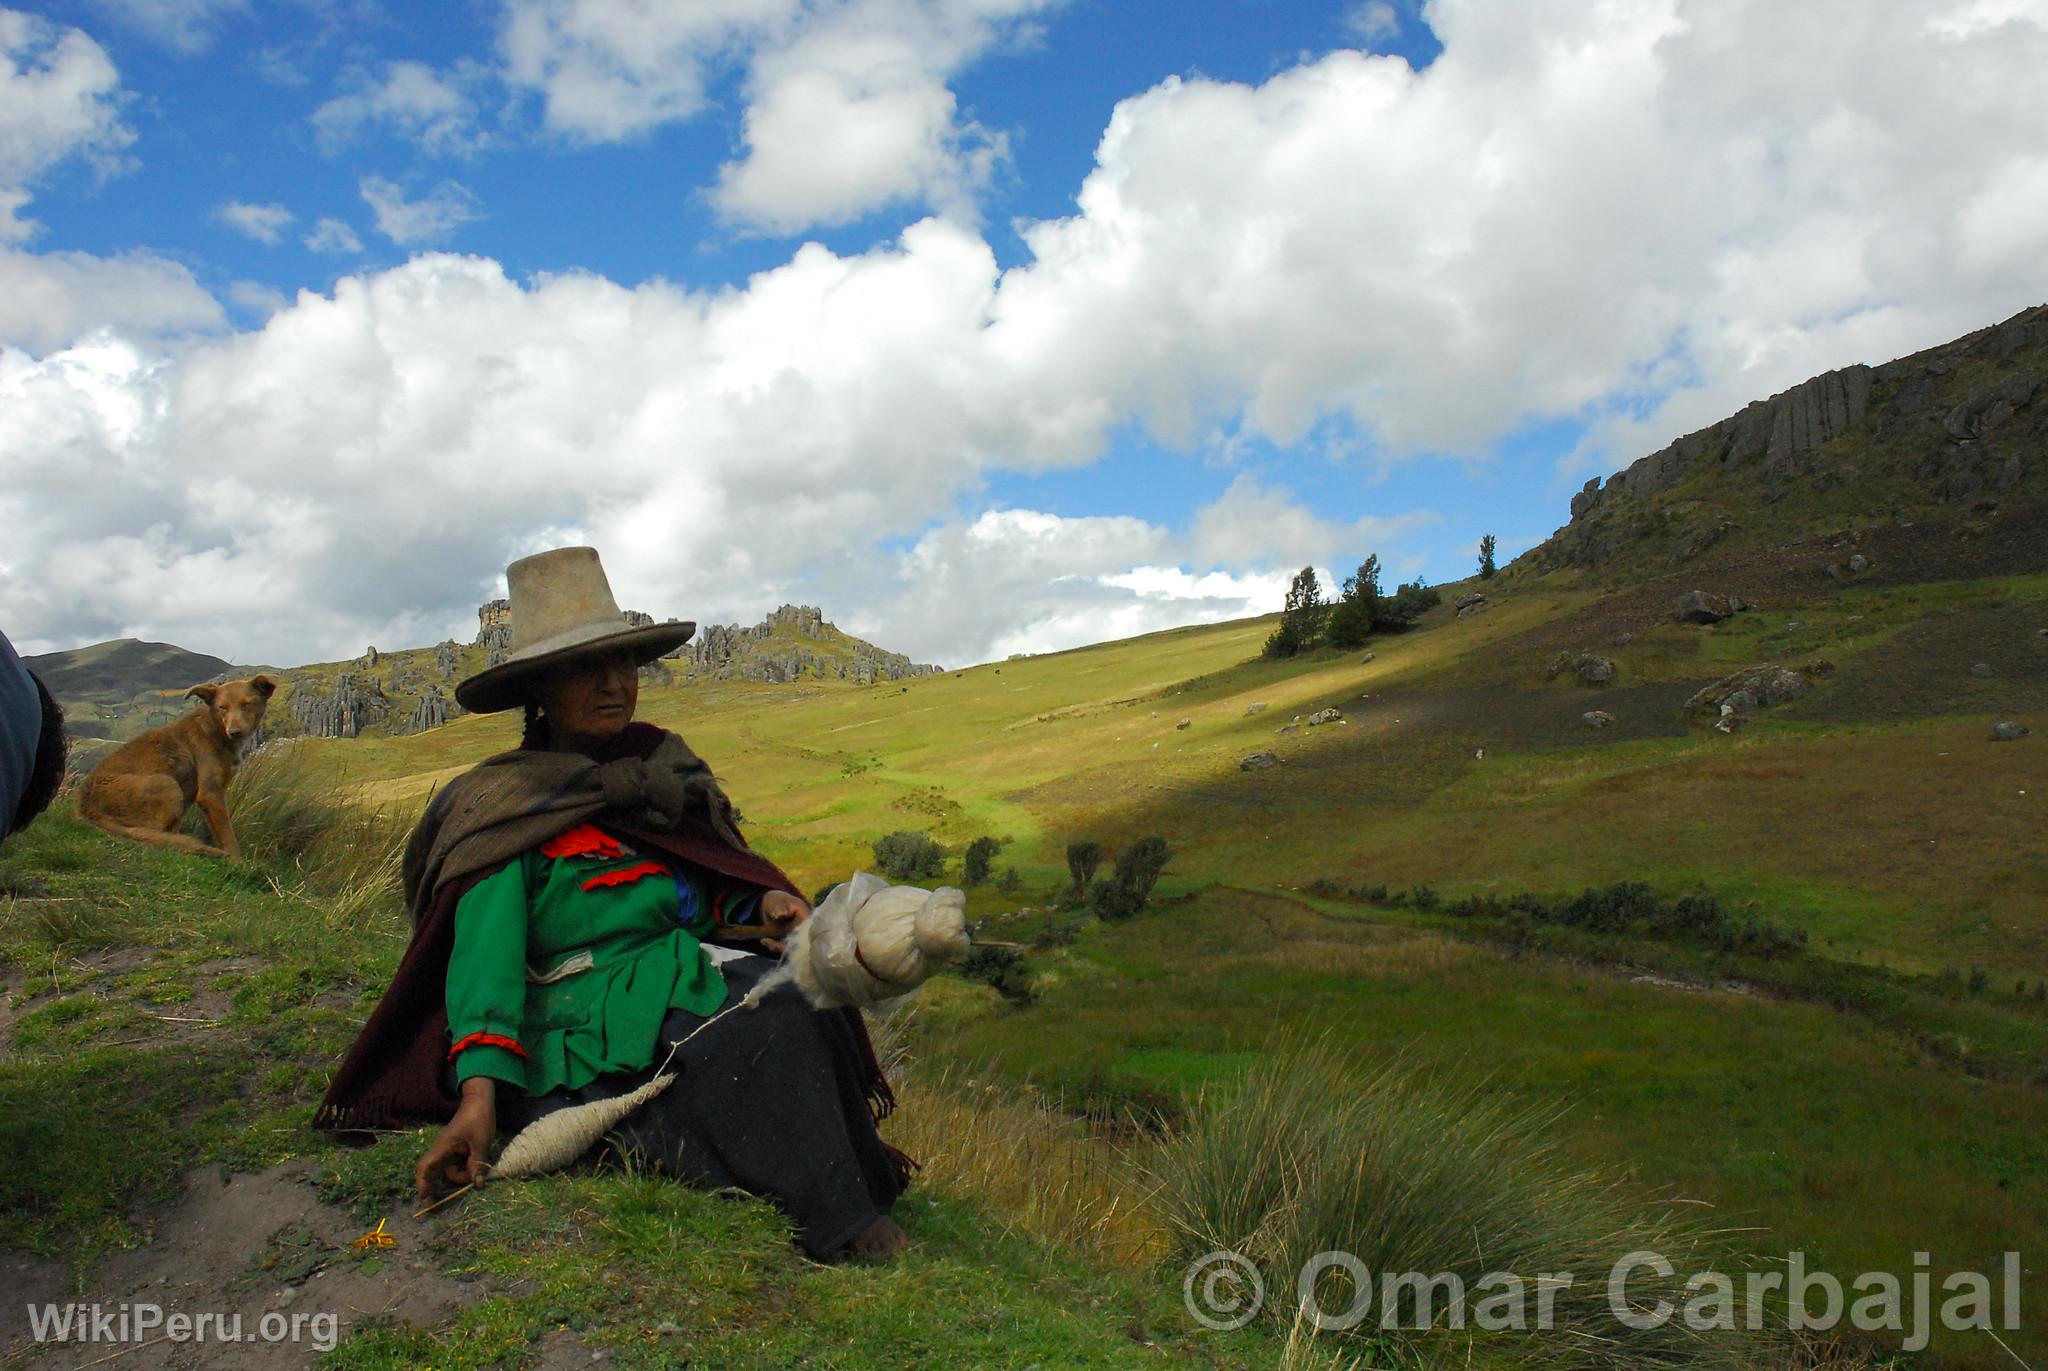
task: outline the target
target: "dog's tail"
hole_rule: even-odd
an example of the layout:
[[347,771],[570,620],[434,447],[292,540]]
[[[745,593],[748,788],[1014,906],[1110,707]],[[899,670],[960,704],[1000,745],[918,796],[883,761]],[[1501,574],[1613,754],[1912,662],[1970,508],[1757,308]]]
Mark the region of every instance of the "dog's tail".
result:
[[204,856],[223,857],[227,855],[222,848],[204,843],[183,833],[159,831],[123,824],[96,814],[87,812],[81,807],[78,815],[103,831],[112,835]]

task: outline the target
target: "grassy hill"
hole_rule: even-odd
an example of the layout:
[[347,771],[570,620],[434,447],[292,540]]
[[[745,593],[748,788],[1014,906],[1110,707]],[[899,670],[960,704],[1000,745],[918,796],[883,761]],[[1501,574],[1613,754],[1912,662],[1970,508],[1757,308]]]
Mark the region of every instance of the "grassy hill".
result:
[[82,648],[30,657],[25,660],[67,712],[67,731],[78,737],[123,737],[140,728],[123,729],[131,719],[149,718],[144,729],[183,712],[182,693],[192,685],[223,678],[235,669],[226,660],[167,644],[118,639]]
[[[1737,1267],[1779,1271],[1790,1252],[1829,1272],[1997,1271],[2018,1250],[2032,1297],[2048,1236],[2048,863],[2041,862],[2048,737],[2048,518],[2028,499],[2040,445],[1964,453],[2022,465],[2005,491],[1889,507],[1855,477],[1798,521],[1741,460],[1579,512],[1598,558],[1534,556],[1360,652],[1260,660],[1272,618],[1194,629],[873,686],[810,678],[789,686],[708,674],[643,688],[641,715],[682,731],[726,781],[755,843],[812,889],[868,863],[877,838],[913,829],[960,853],[978,836],[997,838],[996,878],[969,893],[988,934],[1034,945],[1022,981],[943,976],[892,1034],[909,1076],[895,1137],[928,1164],[906,1208],[914,1255],[884,1271],[807,1268],[765,1213],[627,1176],[564,1177],[475,1195],[364,1277],[335,1225],[397,1214],[417,1137],[345,1155],[302,1132],[326,1072],[403,948],[389,844],[438,783],[515,740],[516,720],[468,716],[415,736],[306,741],[265,759],[235,798],[253,862],[238,868],[120,845],[57,814],[0,855],[0,1144],[13,1156],[76,1158],[0,1177],[0,1240],[26,1278],[110,1270],[164,1208],[187,1213],[193,1166],[262,1178],[296,1165],[331,1203],[306,1219],[316,1262],[363,1281],[462,1279],[461,1294],[355,1330],[332,1365],[559,1365],[600,1351],[620,1365],[1330,1365],[1600,1360],[1552,1345],[1375,1340],[1305,1347],[1284,1318],[1222,1336],[1196,1328],[1179,1303],[1191,1239],[1170,1165],[1309,1056],[1332,1078],[1272,1124],[1357,1102],[1409,1119],[1426,1098],[1451,1191],[1483,1197],[1478,1217],[1565,1227],[1577,1182],[1546,1181],[1512,1202],[1496,1177],[1594,1176],[1634,1214],[1675,1200],[1719,1230]],[[1110,857],[1154,834],[1175,854],[1144,913],[1104,923],[1068,896],[1067,844],[1094,839]],[[1735,670],[1794,667],[1811,687],[1725,732],[1693,696]],[[1785,1366],[1896,1353],[1898,1335],[1833,1345],[1733,1344],[1729,1364]],[[1749,520],[1673,561],[1664,498],[1710,501]],[[302,1241],[259,1224],[218,1277],[288,1270]],[[1468,1130],[1497,1106],[1545,1120],[1494,1168]],[[1937,1332],[1926,1362],[1985,1369],[2010,1357],[1983,1332]],[[1750,606],[1712,624],[1680,621],[1680,595],[1736,595]],[[1823,465],[1878,431],[1847,420],[1799,459]],[[1912,370],[1873,378],[1862,416],[1880,415]],[[1999,1331],[2028,1365],[2048,1358],[2048,1334]],[[1603,1366],[1671,1365],[1652,1349],[1620,1346]],[[1613,665],[1611,680],[1583,685],[1574,664],[1589,652]],[[2029,323],[1987,369],[2033,356]],[[2029,433],[2031,400],[1992,431]],[[2008,719],[2033,734],[1992,741]]]

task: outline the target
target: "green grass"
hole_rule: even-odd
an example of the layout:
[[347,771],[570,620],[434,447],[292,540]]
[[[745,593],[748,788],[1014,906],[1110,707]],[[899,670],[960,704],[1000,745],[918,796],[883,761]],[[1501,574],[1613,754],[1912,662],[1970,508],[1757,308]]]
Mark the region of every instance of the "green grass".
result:
[[[2038,859],[2048,767],[2038,743],[1988,744],[1990,711],[2024,713],[2048,677],[2048,649],[2030,658],[2048,577],[1844,588],[1702,631],[1656,627],[1614,653],[1635,696],[1541,681],[1563,626],[1602,611],[1582,576],[1490,585],[1491,609],[1461,622],[1445,609],[1363,653],[1256,662],[1271,619],[1187,630],[873,687],[708,681],[644,691],[642,716],[680,729],[723,777],[758,844],[809,890],[871,863],[874,839],[899,828],[928,833],[953,853],[990,834],[1022,888],[973,890],[970,911],[999,937],[1029,941],[1066,885],[1065,844],[1164,836],[1176,854],[1145,915],[1031,956],[1039,1002],[1024,1010],[952,978],[933,985],[908,1047],[923,1069],[1023,1089],[1130,1142],[1190,1118],[1189,1098],[1258,1077],[1276,1031],[1324,1030],[1356,1087],[1397,1055],[1511,1110],[1565,1107],[1553,1133],[1561,1161],[1710,1203],[1756,1261],[1798,1248],[1833,1270],[1907,1269],[1916,1250],[1953,1269],[2048,1243],[2048,1019],[2010,989],[2048,976],[2048,871]],[[61,815],[44,819],[0,854],[0,956],[18,1007],[0,1080],[15,1149],[92,1147],[81,1063],[140,1098],[148,1149],[0,1181],[0,1240],[91,1264],[191,1165],[316,1157],[337,1199],[381,1214],[404,1183],[413,1140],[343,1155],[304,1135],[311,1100],[404,945],[389,842],[439,782],[515,741],[516,719],[473,716],[413,738],[301,743],[236,796],[253,862],[241,868],[118,844]],[[551,1180],[466,1207],[452,1261],[527,1283],[434,1330],[383,1329],[350,1342],[341,1365],[505,1365],[553,1328],[574,1325],[626,1364],[661,1365],[687,1346],[722,1364],[894,1365],[909,1357],[1003,1365],[1156,1362],[1128,1326],[1180,1356],[1271,1363],[1274,1330],[1243,1343],[1194,1341],[1168,1271],[1105,1261],[1019,1229],[982,1174],[916,1190],[919,1254],[900,1270],[824,1272],[795,1261],[768,1212],[614,1177]],[[1625,880],[1714,893],[1732,907],[1810,934],[1805,957],[1757,964],[1674,942],[1554,928],[1523,934],[1425,909],[1372,909],[1307,893],[1320,876],[1462,895],[1561,894]],[[1817,691],[1728,739],[1702,732],[1656,701],[1739,664],[1821,656],[1841,669]],[[1986,630],[2006,644],[1997,679],[1902,695],[1918,656],[1962,651]],[[1578,728],[1581,709],[1636,700],[1610,737]],[[1944,1362],[1989,1367],[1997,1349],[1942,1340]],[[1350,723],[1281,733],[1294,717],[1335,704]],[[302,804],[321,787],[360,806],[353,819]],[[688,1273],[687,1288],[639,1274],[658,1257]],[[1269,748],[1281,766],[1241,773],[1239,758]],[[2048,1347],[2030,1330],[2014,1346],[2035,1365]],[[1991,989],[1973,996],[1959,979],[1981,964]],[[740,1255],[707,1271],[699,1249]]]

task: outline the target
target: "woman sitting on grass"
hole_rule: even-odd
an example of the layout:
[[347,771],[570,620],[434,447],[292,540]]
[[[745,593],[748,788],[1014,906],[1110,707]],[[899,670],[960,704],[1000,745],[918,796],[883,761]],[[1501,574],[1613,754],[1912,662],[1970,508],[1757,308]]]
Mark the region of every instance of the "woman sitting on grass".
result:
[[[527,558],[508,567],[514,641],[506,660],[458,685],[456,699],[474,713],[524,706],[528,723],[519,749],[487,759],[437,794],[408,843],[402,873],[416,932],[392,984],[338,1070],[314,1122],[337,1133],[445,1121],[415,1171],[420,1198],[478,1179],[501,1126],[509,1132],[564,1106],[624,1094],[647,1081],[677,1043],[751,988],[775,962],[730,945],[770,948],[810,913],[786,875],[746,846],[710,769],[674,734],[634,720],[640,664],[688,641],[693,623],[630,627],[618,610],[594,549],[569,547]],[[786,989],[693,1038],[669,1064],[682,1078],[613,1130],[627,1152],[699,1186],[740,1188],[777,1202],[814,1258],[893,1256],[909,1241],[887,1213],[906,1182],[907,1160],[881,1143],[874,1123],[893,1103],[857,1010],[817,1011]]]

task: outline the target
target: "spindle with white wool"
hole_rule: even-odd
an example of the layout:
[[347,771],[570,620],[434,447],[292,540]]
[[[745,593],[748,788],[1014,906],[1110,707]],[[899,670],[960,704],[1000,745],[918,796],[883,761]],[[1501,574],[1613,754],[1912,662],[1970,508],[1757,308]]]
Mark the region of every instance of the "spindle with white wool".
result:
[[793,981],[814,1008],[880,1005],[911,993],[938,970],[965,957],[974,946],[965,920],[965,897],[961,890],[945,887],[930,891],[908,886],[893,886],[871,873],[860,872],[838,886],[788,938],[783,963],[769,979]]

